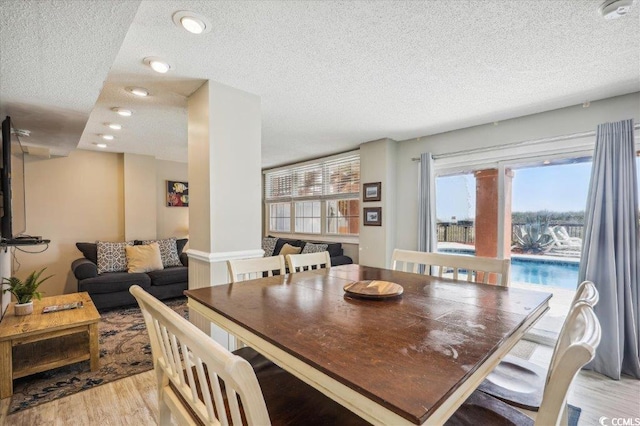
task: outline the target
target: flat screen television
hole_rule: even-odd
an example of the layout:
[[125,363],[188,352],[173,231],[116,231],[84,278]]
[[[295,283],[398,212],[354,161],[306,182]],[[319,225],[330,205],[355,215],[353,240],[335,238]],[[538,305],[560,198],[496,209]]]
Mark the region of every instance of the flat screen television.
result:
[[26,228],[25,192],[24,169],[24,153],[18,137],[11,132],[12,127],[10,118],[8,115],[2,123],[2,149],[0,153],[1,159],[0,190],[2,194],[1,203],[0,231],[3,239],[13,239],[25,232]]

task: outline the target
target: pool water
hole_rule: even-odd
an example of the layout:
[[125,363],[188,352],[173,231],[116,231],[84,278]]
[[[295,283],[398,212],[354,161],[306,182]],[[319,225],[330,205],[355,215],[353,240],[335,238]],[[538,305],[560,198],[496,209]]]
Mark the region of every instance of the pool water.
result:
[[512,258],[511,265],[510,282],[521,282],[569,289],[574,290],[577,288],[578,280],[578,271],[579,267],[578,263],[545,261],[526,260],[516,259]]
[[[510,282],[516,282],[563,288],[573,290],[577,289],[579,264],[560,259],[556,260],[542,259],[528,259],[512,258],[511,263]],[[476,252],[470,249],[440,249],[439,252],[472,255]]]

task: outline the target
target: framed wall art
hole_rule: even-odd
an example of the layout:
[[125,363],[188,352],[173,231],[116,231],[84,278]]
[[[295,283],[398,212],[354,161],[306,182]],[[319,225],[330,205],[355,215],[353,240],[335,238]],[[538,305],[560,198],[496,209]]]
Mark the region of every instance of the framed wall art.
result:
[[189,207],[189,199],[188,184],[187,182],[173,181],[167,181],[167,207]]
[[381,226],[381,213],[382,207],[375,207],[373,208],[363,208],[363,224],[366,226]]
[[377,201],[381,201],[381,182],[377,182],[373,183],[363,183],[363,201],[366,202]]

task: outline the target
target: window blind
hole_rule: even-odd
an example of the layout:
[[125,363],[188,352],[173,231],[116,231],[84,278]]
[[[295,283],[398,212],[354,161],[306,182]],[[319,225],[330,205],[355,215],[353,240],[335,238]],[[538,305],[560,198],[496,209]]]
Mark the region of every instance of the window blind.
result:
[[312,197],[316,198],[339,195],[358,195],[360,190],[360,161],[358,153],[350,155],[323,161],[309,163],[299,166],[294,166],[271,172],[265,172],[265,199],[270,200],[303,198]]

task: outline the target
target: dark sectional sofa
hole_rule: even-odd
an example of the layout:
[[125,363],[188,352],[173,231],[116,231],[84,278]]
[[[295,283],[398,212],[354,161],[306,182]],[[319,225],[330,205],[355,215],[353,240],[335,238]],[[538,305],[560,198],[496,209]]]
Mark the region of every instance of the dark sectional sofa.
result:
[[78,292],[88,292],[97,308],[101,310],[136,304],[136,300],[129,292],[129,286],[138,285],[160,300],[182,296],[184,291],[188,288],[188,259],[186,253],[182,253],[188,239],[179,239],[176,243],[182,266],[167,267],[161,270],[144,273],[108,272],[98,275],[97,260],[97,243],[75,243],[79,250],[83,253],[84,257],[74,261],[71,267],[75,277],[78,281]]
[[[308,241],[315,244],[328,244],[327,250],[329,253],[331,260],[331,265],[334,266],[349,264],[353,263],[352,258],[344,255],[344,251],[341,243],[336,243],[318,242]],[[287,244],[304,249],[304,245],[308,242],[306,241],[296,239],[278,238],[273,254],[275,256],[279,254],[283,246]],[[276,237],[268,236],[274,238]]]

